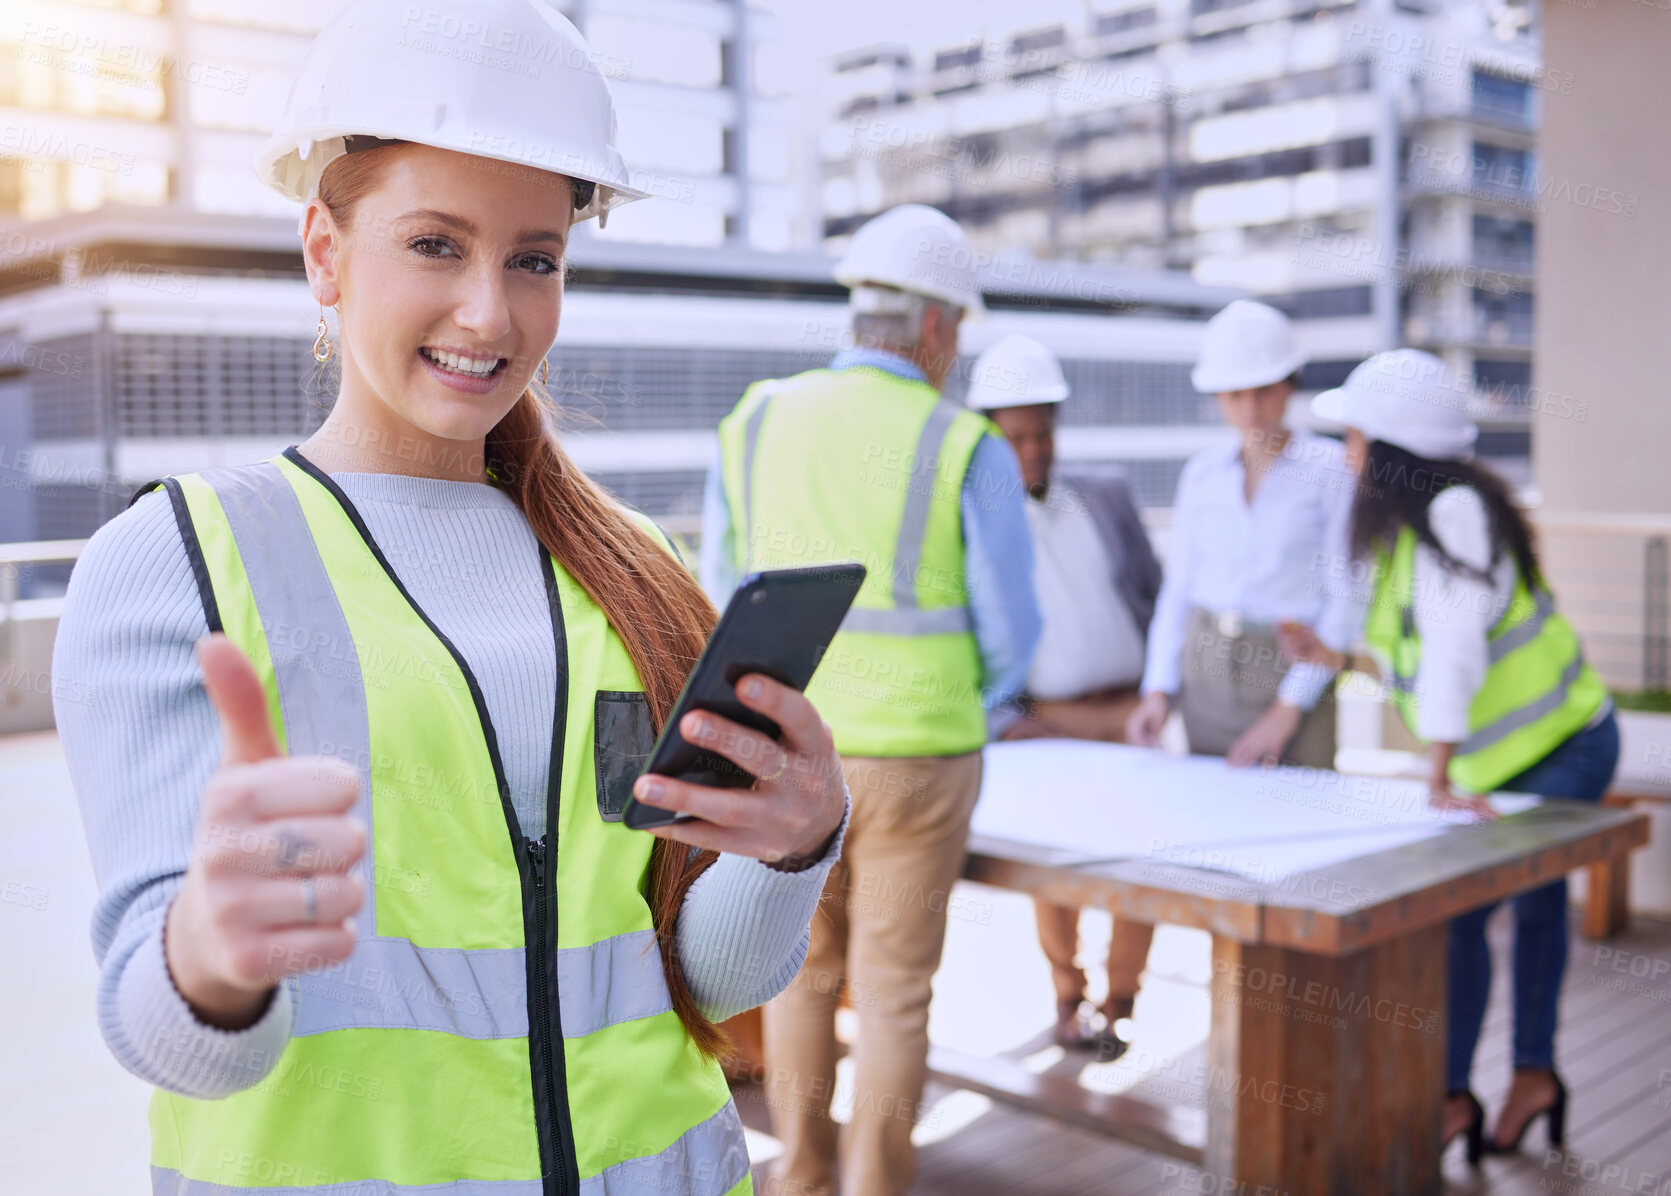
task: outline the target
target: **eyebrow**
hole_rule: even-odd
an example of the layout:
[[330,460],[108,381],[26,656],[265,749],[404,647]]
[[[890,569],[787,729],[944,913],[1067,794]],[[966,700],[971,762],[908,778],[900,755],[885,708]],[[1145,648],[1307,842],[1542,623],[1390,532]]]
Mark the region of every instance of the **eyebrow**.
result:
[[[412,220],[429,220],[455,228],[469,236],[477,236],[479,231],[475,223],[461,216],[435,209],[414,209],[397,218],[397,222]],[[518,243],[554,241],[560,245],[566,244],[566,234],[557,231],[538,229],[528,229],[520,232],[515,239]]]

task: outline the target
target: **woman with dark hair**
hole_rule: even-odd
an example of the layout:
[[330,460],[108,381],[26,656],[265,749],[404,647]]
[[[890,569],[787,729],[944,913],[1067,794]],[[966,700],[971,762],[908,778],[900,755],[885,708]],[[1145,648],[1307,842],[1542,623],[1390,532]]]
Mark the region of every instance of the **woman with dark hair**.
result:
[[[1502,479],[1470,458],[1477,430],[1466,415],[1472,395],[1435,356],[1411,349],[1375,355],[1354,370],[1342,387],[1318,395],[1313,405],[1318,416],[1345,424],[1346,458],[1360,479],[1350,525],[1354,557],[1375,566],[1365,637],[1408,725],[1432,746],[1430,787],[1433,806],[1495,817],[1485,795],[1500,790],[1590,801],[1602,798],[1618,761],[1619,737],[1611,699],[1545,584],[1529,526]],[[1536,1116],[1547,1113],[1550,1144],[1562,1140],[1566,1092],[1553,1064],[1558,995],[1568,950],[1566,884],[1563,879],[1515,898],[1513,1082],[1488,1143],[1492,1151],[1513,1151]],[[1451,923],[1448,1058],[1442,1141],[1466,1133],[1471,1162],[1486,1148],[1483,1111],[1469,1090],[1471,1067],[1489,993],[1491,960],[1484,933],[1490,905]],[[1348,663],[1301,628],[1284,633],[1284,649],[1296,657],[1341,666]]]

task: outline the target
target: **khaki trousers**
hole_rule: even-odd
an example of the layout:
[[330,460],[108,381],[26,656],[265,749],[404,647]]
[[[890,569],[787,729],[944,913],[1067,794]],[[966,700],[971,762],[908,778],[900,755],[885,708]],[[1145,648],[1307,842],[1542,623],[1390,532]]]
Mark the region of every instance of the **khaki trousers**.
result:
[[[1040,944],[1051,965],[1053,985],[1059,1003],[1078,1002],[1086,995],[1086,973],[1076,963],[1080,909],[1035,901],[1035,910]],[[1109,1002],[1130,1001],[1136,997],[1154,933],[1153,925],[1114,917],[1107,961]]]
[[[1178,705],[1191,753],[1224,755],[1236,739],[1275,701],[1288,666],[1279,649],[1274,629],[1250,628],[1235,638],[1223,635],[1211,614],[1198,608],[1191,612],[1183,653]],[[1313,710],[1305,715],[1281,762],[1333,770],[1336,750],[1336,705],[1332,684]]]
[[[1136,686],[1072,701],[1037,701],[1039,717],[1074,737],[1107,742],[1125,742],[1125,722],[1140,700]],[[1086,994],[1086,972],[1077,965],[1079,908],[1034,901],[1040,945],[1051,966],[1053,983],[1058,1003],[1079,1002]],[[1114,917],[1107,961],[1109,1001],[1130,1001],[1136,997],[1154,933],[1153,925]]]
[[842,763],[853,807],[840,858],[830,873],[812,928],[808,958],[791,986],[764,1007],[766,1065],[765,1098],[784,1152],[765,1191],[786,1196],[821,1196],[836,1189],[838,1125],[829,1117],[837,1050],[834,1021],[841,984],[847,986],[859,1025],[854,1049],[853,1111],[841,1162],[847,1196],[889,1196],[907,1191],[916,1173],[911,1137],[926,1080],[931,980],[941,960],[952,887],[963,869],[970,818],[979,791],[982,761],[977,752],[953,757],[848,758]]

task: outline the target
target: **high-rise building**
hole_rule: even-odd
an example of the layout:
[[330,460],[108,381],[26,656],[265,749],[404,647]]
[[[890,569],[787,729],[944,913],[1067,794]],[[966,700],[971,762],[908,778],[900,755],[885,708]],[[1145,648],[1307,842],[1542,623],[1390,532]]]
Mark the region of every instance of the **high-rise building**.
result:
[[[293,215],[297,208],[259,185],[250,161],[279,116],[295,70],[313,36],[348,0],[14,0],[0,8],[0,226],[116,204],[169,205],[194,214]],[[601,237],[704,245],[732,244],[770,250],[812,246],[817,232],[801,153],[797,100],[761,93],[756,58],[775,35],[772,15],[741,0],[569,0],[555,4],[580,26],[617,100],[621,147],[638,183],[666,199],[653,220],[623,208]],[[480,52],[462,32],[454,39],[459,54]],[[439,18],[430,37],[448,38]],[[420,29],[425,11],[413,6]]]
[[822,197],[827,243],[833,249],[870,216],[899,202],[932,203],[960,221],[982,252],[1188,269],[1203,283],[1244,288],[1290,313],[1311,359],[1302,383],[1307,390],[1337,383],[1364,355],[1403,343],[1435,351],[1498,397],[1481,448],[1524,478],[1529,431],[1534,236],[1539,207],[1559,201],[1555,180],[1539,180],[1534,145],[1541,92],[1572,84],[1541,69],[1537,28],[1518,4],[1434,0],[1124,0],[1087,6],[1082,24],[1057,24],[946,46],[922,60],[904,45],[874,44],[833,57],[826,72]]

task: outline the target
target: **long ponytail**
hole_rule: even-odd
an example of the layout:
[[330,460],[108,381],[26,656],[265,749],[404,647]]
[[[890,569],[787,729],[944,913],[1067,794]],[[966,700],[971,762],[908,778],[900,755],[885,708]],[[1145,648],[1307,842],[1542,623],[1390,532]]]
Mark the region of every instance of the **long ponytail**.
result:
[[[566,456],[556,436],[556,403],[532,383],[485,439],[485,458],[498,483],[521,507],[539,541],[599,606],[622,641],[644,685],[652,720],[659,732],[718,617],[713,606],[690,573]],[[719,857],[659,837],[652,848],[647,895],[674,1010],[701,1053],[718,1057],[731,1047],[727,1034],[700,1011],[686,983],[677,953],[676,926],[684,898],[697,877]],[[319,197],[345,231],[358,201],[377,186],[382,162],[395,147],[380,147],[334,159],[320,179]]]
[[[519,503],[540,542],[600,607],[625,646],[644,685],[652,720],[659,732],[713,628],[717,612],[690,572],[566,456],[555,434],[556,405],[532,384],[486,437],[485,457],[500,486]],[[658,839],[652,848],[648,898],[675,1011],[700,1050],[718,1056],[728,1045],[726,1034],[699,1011],[679,967],[675,929],[685,895],[697,877],[717,859],[717,852],[698,852],[672,840]]]

